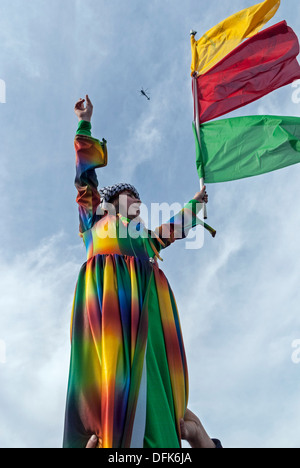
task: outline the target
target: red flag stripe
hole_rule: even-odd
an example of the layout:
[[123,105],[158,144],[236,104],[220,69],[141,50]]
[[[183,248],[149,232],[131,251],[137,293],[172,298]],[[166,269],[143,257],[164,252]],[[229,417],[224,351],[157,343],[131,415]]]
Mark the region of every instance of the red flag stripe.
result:
[[300,78],[300,67],[296,59],[299,52],[299,42],[293,30],[283,21],[257,34],[240,45],[205,74],[198,77],[196,81],[197,83],[199,114],[201,123],[211,120],[248,104],[279,88],[288,84]]

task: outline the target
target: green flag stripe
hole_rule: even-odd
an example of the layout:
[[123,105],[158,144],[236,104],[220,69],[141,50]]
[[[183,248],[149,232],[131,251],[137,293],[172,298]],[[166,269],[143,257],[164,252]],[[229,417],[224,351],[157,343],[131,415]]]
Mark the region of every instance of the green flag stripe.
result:
[[300,118],[296,117],[262,116],[249,116],[218,120],[200,126],[201,142],[201,150],[196,137],[196,161],[199,178],[205,176],[205,183],[214,183],[235,180],[255,176],[280,169],[300,162]]

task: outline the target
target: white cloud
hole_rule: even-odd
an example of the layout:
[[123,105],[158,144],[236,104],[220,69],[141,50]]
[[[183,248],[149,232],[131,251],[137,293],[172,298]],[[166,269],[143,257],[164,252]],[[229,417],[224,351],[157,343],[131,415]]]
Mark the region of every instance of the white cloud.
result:
[[[219,211],[221,203],[213,201],[209,211],[213,217],[225,220],[213,243],[208,242],[188,265],[189,274],[181,275],[184,283],[180,290],[178,302],[186,343],[190,374],[191,392],[190,407],[198,414],[203,416],[213,436],[222,438],[226,446],[264,447],[299,446],[296,431],[299,410],[296,375],[299,370],[291,360],[293,340],[298,338],[300,327],[299,310],[299,266],[297,261],[300,249],[295,232],[299,232],[300,218],[297,201],[299,194],[297,175],[299,168],[295,167],[284,173],[279,173],[243,182],[245,189],[236,203],[235,189],[240,183],[219,186],[218,198],[223,201],[223,214]],[[248,203],[249,195],[253,199]]]
[[0,423],[1,447],[22,447],[61,446],[62,430],[64,414],[64,403],[68,373],[70,342],[69,337],[69,328],[74,288],[80,265],[76,262],[72,248],[65,248],[65,234],[61,233],[43,241],[32,251],[6,259],[1,255],[0,279],[1,289],[0,307],[1,311],[0,322],[0,336],[6,346],[6,362],[0,366],[1,384],[0,393],[1,407],[5,411]]

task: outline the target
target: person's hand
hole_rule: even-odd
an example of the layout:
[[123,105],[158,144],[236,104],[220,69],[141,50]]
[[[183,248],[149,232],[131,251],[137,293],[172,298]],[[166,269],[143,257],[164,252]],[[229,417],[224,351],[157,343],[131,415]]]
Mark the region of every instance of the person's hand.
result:
[[216,448],[216,446],[206,432],[198,417],[191,411],[187,409],[183,419],[180,420],[181,439],[186,440],[190,444],[192,448]]
[[[86,99],[81,98],[76,102],[74,110],[79,120],[79,121],[84,120],[90,122],[92,117],[93,111],[93,106],[91,101],[90,100],[88,95],[86,95]],[[86,102],[86,108],[84,105],[85,100]]]
[[[206,432],[198,417],[191,411],[187,409],[183,419],[180,420],[181,439],[186,440],[190,444],[192,448],[216,448],[216,446]],[[88,449],[93,449],[97,448],[98,443],[98,439],[96,435],[93,435],[89,440],[86,447]]]
[[93,449],[97,448],[98,443],[98,439],[96,435],[93,435],[89,440],[86,447],[88,449]]
[[201,203],[208,203],[208,196],[206,190],[206,186],[203,186],[202,190],[201,191],[196,193],[193,199],[197,200]]

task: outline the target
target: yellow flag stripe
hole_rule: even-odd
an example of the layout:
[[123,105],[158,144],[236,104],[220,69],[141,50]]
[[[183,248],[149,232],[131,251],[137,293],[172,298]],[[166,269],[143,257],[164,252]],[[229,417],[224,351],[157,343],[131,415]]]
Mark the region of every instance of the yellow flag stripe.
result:
[[265,24],[275,15],[280,5],[280,0],[265,0],[265,1],[243,10],[229,17],[205,33],[200,39],[196,41],[194,36],[191,36],[192,58],[192,76],[195,72],[198,74],[203,74],[209,70],[217,63],[233,50],[245,39],[251,37],[260,31]]

